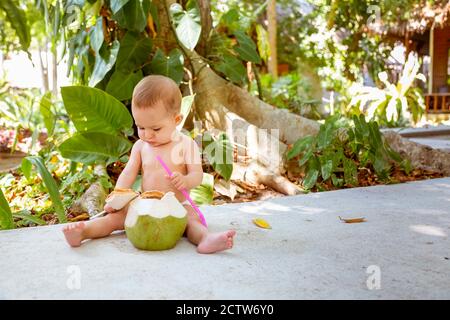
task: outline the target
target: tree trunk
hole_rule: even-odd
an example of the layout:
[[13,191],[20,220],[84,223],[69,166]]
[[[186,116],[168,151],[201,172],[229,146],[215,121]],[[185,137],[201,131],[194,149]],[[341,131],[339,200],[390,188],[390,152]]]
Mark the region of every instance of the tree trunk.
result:
[[156,39],[153,39],[154,47],[162,48],[167,54],[173,49],[178,47],[178,43],[174,34],[169,15],[169,8],[171,4],[176,3],[176,0],[153,0],[153,4],[157,7],[160,27],[157,31]]
[[99,164],[94,167],[94,173],[99,179],[90,186],[80,198],[73,203],[70,209],[71,213],[77,214],[88,213],[89,216],[92,216],[102,211],[106,200],[107,192],[100,181],[100,179],[103,175],[103,177],[108,176],[105,166],[103,164]]
[[207,56],[207,44],[208,40],[212,27],[212,18],[210,13],[211,11],[210,0],[198,0],[197,2],[199,7],[201,18],[201,22],[202,28],[200,37],[199,42],[196,47],[196,51],[202,56]]
[[[49,90],[48,68],[48,62],[47,49],[46,47],[44,52],[41,47],[39,43],[38,50],[39,59],[41,70],[41,74],[42,84],[44,92],[48,92]],[[42,53],[45,53],[46,58],[45,61],[45,65],[42,57]]]
[[57,53],[56,44],[54,51],[53,49],[51,54],[52,56],[52,92],[55,97],[57,97],[58,93],[58,84],[57,65]]
[[436,149],[409,140],[402,137],[398,134],[391,131],[386,131],[384,136],[389,145],[402,156],[408,158],[413,166],[422,168],[434,171],[441,172],[446,176],[450,176],[450,153],[444,150]]
[[285,167],[283,156],[287,148],[283,140],[291,140],[288,128],[299,130],[305,135],[318,133],[318,124],[314,121],[291,114],[283,110],[275,108],[250,95],[244,90],[228,82],[220,77],[205,64],[194,51],[190,57],[193,62],[196,79],[194,83],[195,99],[195,110],[197,118],[202,120],[207,130],[211,131],[218,130],[225,131],[230,138],[237,146],[238,154],[249,156],[250,160],[246,170],[242,174],[243,179],[256,183],[262,183],[270,186],[276,190],[285,194],[296,194],[301,191],[297,186],[284,177]]

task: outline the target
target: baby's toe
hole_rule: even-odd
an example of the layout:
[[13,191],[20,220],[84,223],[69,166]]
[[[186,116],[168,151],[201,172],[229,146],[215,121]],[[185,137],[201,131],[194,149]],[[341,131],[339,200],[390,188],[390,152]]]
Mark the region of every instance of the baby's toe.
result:
[[235,236],[236,232],[235,230],[228,230],[226,234],[228,238],[231,238]]

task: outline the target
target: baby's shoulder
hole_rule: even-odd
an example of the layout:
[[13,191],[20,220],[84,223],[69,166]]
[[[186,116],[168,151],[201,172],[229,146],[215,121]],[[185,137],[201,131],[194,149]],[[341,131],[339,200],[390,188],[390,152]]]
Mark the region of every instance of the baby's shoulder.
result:
[[143,142],[141,139],[139,139],[136,141],[135,142],[133,146],[137,148],[142,148]]
[[185,149],[191,149],[196,143],[194,139],[193,139],[189,136],[185,134],[180,133],[181,139],[181,143]]
[[199,146],[196,141],[189,136],[183,134],[182,142],[179,144],[182,144],[182,153],[184,157],[184,161],[187,163],[197,163],[201,162],[201,151]]
[[133,144],[132,149],[132,151],[137,152],[141,152],[143,145],[143,141],[140,139],[139,139]]

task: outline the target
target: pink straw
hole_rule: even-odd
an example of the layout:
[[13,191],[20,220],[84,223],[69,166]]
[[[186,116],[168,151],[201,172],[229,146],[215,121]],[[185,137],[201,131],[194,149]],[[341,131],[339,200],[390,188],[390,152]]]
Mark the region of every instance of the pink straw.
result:
[[[198,214],[201,221],[204,226],[207,227],[206,221],[203,214],[202,214],[200,210],[196,205],[192,199],[190,198],[189,194],[186,189],[182,188],[181,191],[186,199],[188,200],[191,205],[197,213]],[[156,156],[157,159],[161,164],[170,177],[171,175],[172,177],[172,172],[160,157],[161,156]]]

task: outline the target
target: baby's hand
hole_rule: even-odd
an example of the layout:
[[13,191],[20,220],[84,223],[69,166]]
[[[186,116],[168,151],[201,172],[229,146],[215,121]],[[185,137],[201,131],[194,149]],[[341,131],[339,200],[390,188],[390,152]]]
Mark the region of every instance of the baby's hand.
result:
[[114,213],[118,211],[119,210],[117,210],[113,208],[107,204],[106,203],[104,207],[104,211],[106,211],[108,213]]
[[182,174],[178,172],[174,172],[171,176],[166,175],[166,179],[168,179],[173,186],[179,190],[188,188],[187,187],[187,184],[186,177]]

